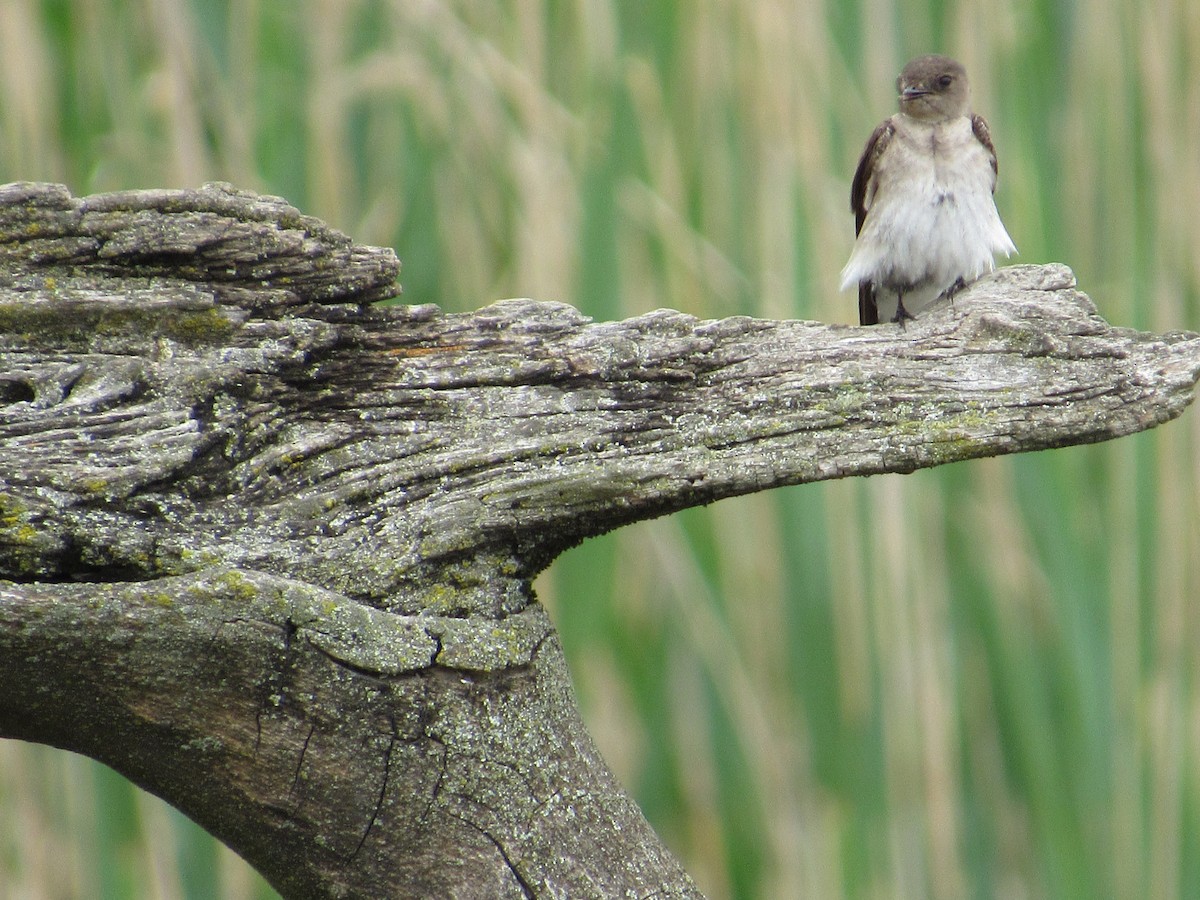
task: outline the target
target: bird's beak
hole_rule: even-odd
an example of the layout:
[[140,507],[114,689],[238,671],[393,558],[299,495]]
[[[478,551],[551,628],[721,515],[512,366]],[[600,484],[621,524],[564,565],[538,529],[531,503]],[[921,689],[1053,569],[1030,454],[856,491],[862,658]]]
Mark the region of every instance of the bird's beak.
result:
[[931,93],[930,91],[916,87],[906,87],[901,93],[901,99],[906,100],[916,99],[917,98]]

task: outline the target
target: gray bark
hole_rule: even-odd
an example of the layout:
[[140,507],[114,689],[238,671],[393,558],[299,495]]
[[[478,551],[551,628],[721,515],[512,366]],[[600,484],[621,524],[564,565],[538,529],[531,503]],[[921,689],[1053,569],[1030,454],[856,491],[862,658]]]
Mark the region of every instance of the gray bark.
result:
[[282,202],[221,186],[72,198],[61,186],[12,184],[0,194],[0,587],[0,735],[51,744],[99,759],[175,805],[243,855],[286,897],[695,897],[700,895],[601,762],[577,714],[557,637],[529,587],[532,577],[571,544],[629,522],[777,485],[914,469],[964,459],[1116,438],[1174,418],[1190,403],[1200,368],[1200,335],[1148,334],[1108,326],[1062,265],[1006,268],[900,330],[735,318],[707,322],[666,310],[620,322],[595,323],[568,306],[521,299],[454,316],[430,306],[371,305],[396,294],[393,252],[358,245]]

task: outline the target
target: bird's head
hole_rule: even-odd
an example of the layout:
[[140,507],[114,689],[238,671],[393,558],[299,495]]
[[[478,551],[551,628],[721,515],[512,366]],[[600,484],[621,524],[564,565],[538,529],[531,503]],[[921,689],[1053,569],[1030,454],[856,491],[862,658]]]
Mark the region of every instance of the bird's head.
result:
[[964,67],[955,60],[941,55],[930,55],[914,59],[907,63],[897,80],[900,112],[915,119],[926,122],[938,122],[966,115],[969,110],[969,85]]

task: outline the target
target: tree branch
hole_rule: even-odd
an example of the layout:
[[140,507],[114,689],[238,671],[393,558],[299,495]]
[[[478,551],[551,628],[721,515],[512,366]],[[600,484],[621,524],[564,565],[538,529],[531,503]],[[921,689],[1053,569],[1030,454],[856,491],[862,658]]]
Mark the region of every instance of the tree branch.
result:
[[1108,326],[1063,266],[1005,268],[902,330],[735,318],[708,322],[666,310],[617,323],[594,323],[568,306],[517,300],[454,316],[428,306],[372,306],[394,296],[398,264],[391,251],[359,246],[282,202],[214,185],[192,192],[134,192],[75,199],[59,186],[11,185],[0,191],[0,578],[0,734],[67,747],[102,760],[171,802],[237,849],[286,896],[699,896],[599,759],[575,711],[557,639],[528,583],[567,546],[622,524],[765,488],[1120,437],[1180,415],[1200,374],[1200,335],[1140,333]]

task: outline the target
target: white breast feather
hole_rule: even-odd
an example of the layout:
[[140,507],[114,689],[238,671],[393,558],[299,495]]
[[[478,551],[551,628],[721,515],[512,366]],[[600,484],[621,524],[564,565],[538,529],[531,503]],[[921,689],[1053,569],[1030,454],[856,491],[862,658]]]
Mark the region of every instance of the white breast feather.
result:
[[897,115],[895,135],[877,163],[866,195],[867,214],[853,251],[842,273],[842,290],[867,280],[888,294],[904,288],[906,308],[913,311],[935,298],[961,278],[966,283],[993,269],[995,253],[1011,254],[1017,251],[1001,221],[993,199],[994,175],[986,148],[975,138],[969,117],[932,127]]

